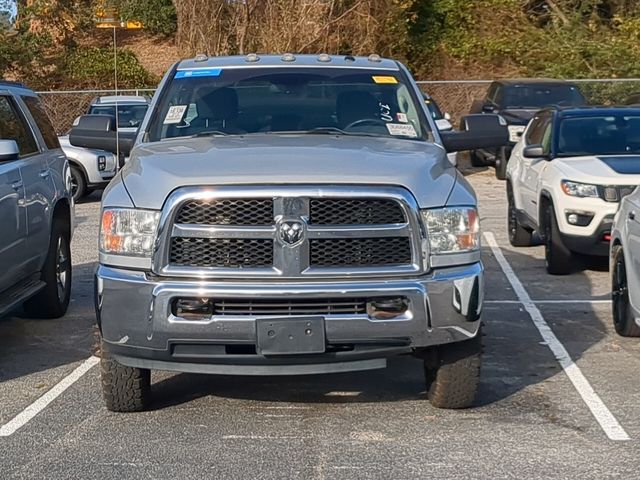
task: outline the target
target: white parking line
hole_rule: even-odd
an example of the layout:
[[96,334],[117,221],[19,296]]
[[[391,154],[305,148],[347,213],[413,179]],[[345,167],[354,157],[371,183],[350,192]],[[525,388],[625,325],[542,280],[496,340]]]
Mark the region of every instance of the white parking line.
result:
[[[532,303],[537,304],[611,304],[611,300],[583,300],[579,299],[577,300],[531,300]],[[489,304],[522,304],[521,300],[486,300],[482,303]]]
[[532,300],[503,254],[492,232],[485,232],[484,237],[504,273],[523,306],[530,316],[537,329],[581,397],[609,439],[617,441],[631,440],[629,436],[594,390],[579,368],[572,359],[566,349],[553,332]]
[[100,361],[98,357],[92,356],[87,359],[52,388],[30,405],[24,410],[11,420],[0,428],[0,437],[6,437],[11,435],[25,425],[85,374]]

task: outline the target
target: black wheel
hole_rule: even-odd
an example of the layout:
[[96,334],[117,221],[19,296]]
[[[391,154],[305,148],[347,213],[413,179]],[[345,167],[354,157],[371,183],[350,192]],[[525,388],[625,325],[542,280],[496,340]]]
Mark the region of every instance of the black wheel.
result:
[[472,339],[461,342],[443,345],[436,347],[433,358],[424,359],[427,388],[427,395],[432,405],[438,408],[453,409],[467,408],[471,406],[475,398],[480,382],[482,348],[481,331]]
[[124,366],[113,359],[103,345],[101,357],[101,383],[105,404],[108,410],[114,412],[137,412],[145,410],[150,401],[150,370]]
[[548,273],[554,275],[566,275],[571,273],[575,263],[575,259],[573,254],[563,243],[559,229],[553,205],[549,201],[545,208],[544,234],[545,254],[546,268]]
[[622,336],[629,337],[636,337],[640,336],[640,327],[635,321],[635,317],[630,303],[626,271],[626,266],[622,247],[615,247],[613,255],[612,286],[612,305],[614,326],[617,333]]
[[87,188],[87,183],[83,173],[79,168],[75,166],[71,166],[71,185],[72,195],[75,202],[79,201],[81,199],[88,193]]
[[506,171],[509,158],[507,150],[505,147],[501,147],[496,156],[495,167],[495,174],[497,179],[502,180],[506,180]]
[[61,218],[55,218],[53,224],[49,248],[41,276],[46,285],[37,295],[25,302],[24,309],[28,315],[39,318],[57,318],[63,316],[67,310],[70,298],[72,278],[72,269],[69,228]]
[[510,244],[513,246],[522,247],[531,246],[533,231],[522,226],[518,221],[517,212],[511,184],[507,183],[508,215],[508,233]]

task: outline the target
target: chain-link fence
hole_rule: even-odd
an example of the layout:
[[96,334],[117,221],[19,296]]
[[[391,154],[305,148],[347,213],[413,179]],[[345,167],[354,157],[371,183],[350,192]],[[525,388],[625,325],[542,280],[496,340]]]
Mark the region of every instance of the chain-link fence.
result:
[[[456,126],[461,116],[468,113],[474,100],[483,98],[491,80],[453,81],[424,81],[418,82],[421,88],[432,96],[439,105],[442,111],[450,113]],[[50,115],[56,130],[59,134],[65,133],[71,126],[74,119],[86,111],[93,98],[97,96],[114,95],[114,90],[85,90],[83,91],[58,91],[38,92],[42,99]],[[625,104],[635,94],[640,94],[640,79],[590,79],[588,80],[572,80],[578,84],[590,103],[595,104]],[[154,89],[138,89],[136,90],[119,90],[117,94],[126,95],[153,95]]]
[[[115,90],[82,90],[80,91],[50,91],[38,92],[43,103],[48,112],[57,133],[60,135],[64,134],[70,129],[75,118],[87,112],[87,110],[93,99],[99,96],[115,95]],[[117,90],[118,95],[153,95],[154,89],[134,89],[132,90]]]

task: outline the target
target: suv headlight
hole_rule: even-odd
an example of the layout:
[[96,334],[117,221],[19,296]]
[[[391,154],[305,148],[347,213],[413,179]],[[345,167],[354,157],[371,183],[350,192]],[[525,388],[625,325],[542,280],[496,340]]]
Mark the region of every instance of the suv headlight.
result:
[[105,208],[102,213],[100,236],[100,253],[144,257],[148,257],[152,255],[160,216],[160,212],[155,211],[120,208]]
[[598,188],[596,185],[580,183],[564,180],[561,183],[561,187],[564,193],[570,196],[579,197],[583,198],[586,197],[592,197],[597,198],[599,197]]
[[477,210],[473,207],[450,207],[446,208],[421,211],[429,243],[429,251],[432,256],[469,253],[474,252],[479,252],[480,246],[480,228]]

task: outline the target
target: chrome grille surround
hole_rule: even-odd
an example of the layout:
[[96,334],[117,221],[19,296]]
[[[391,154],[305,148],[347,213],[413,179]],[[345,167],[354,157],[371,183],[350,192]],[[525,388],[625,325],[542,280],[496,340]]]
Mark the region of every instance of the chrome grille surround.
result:
[[[162,276],[190,278],[257,278],[292,279],[403,276],[419,274],[424,272],[423,258],[428,258],[422,232],[417,203],[408,191],[399,187],[375,186],[303,186],[252,186],[186,187],[178,189],[167,198],[162,212],[153,260],[152,273]],[[176,265],[170,261],[172,238],[269,240],[273,242],[273,264],[268,266],[237,266],[230,268],[222,266]],[[314,240],[352,240],[356,242],[366,239],[396,239],[407,238],[410,246],[410,261],[401,264],[359,265],[311,265],[310,243]],[[356,200],[389,200],[397,203],[402,211],[404,222],[372,225],[309,225],[309,213],[311,200],[317,198]],[[209,202],[231,199],[273,199],[273,225],[211,225],[174,223],[181,209],[188,202]],[[294,245],[285,245],[278,237],[277,225],[283,220],[300,219],[305,224],[304,241]]]

